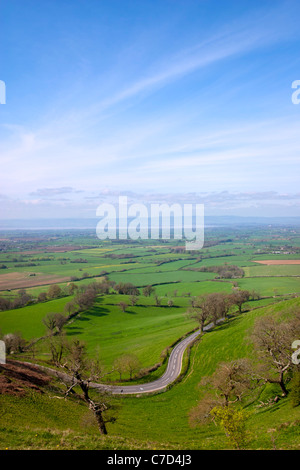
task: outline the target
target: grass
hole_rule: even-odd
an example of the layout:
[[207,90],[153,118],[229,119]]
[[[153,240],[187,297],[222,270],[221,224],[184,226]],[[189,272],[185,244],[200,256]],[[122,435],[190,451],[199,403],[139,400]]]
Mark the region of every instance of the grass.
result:
[[42,320],[49,312],[58,313],[62,313],[65,305],[72,297],[65,297],[58,299],[40,303],[20,308],[0,312],[0,329],[2,334],[5,334],[17,332],[21,333],[25,340],[29,340],[33,338],[38,338],[42,336],[46,333],[46,328]]
[[[204,376],[212,374],[219,362],[251,355],[251,345],[247,339],[256,318],[276,311],[286,315],[300,306],[299,298],[283,302],[245,313],[230,320],[203,336],[202,340],[193,347],[190,359],[190,366],[187,374],[181,382],[166,392],[151,396],[141,396],[137,398],[115,398],[114,402],[117,409],[117,422],[108,425],[109,435],[104,438],[99,435],[86,407],[72,399],[66,401],[52,398],[58,392],[48,392],[42,395],[30,393],[20,401],[17,397],[1,396],[0,448],[29,449],[53,449],[57,448],[74,449],[179,449],[230,449],[224,434],[212,424],[191,428],[189,421],[189,413],[201,396],[200,380]],[[279,401],[276,405],[257,408],[258,401],[253,403],[248,407],[251,414],[247,427],[250,434],[249,449],[257,449],[300,449],[299,425],[300,419],[300,407],[292,408],[288,398]],[[267,397],[271,392],[265,389],[263,392]]]
[[[196,428],[191,428],[188,420],[190,410],[198,401],[201,394],[199,383],[203,376],[211,375],[219,362],[251,355],[251,347],[247,338],[256,317],[273,312],[273,305],[246,313],[217,328],[213,331],[205,334],[200,343],[194,347],[191,359],[191,367],[188,374],[183,381],[165,393],[151,397],[142,397],[138,399],[128,398],[122,402],[119,418],[111,432],[117,432],[123,435],[127,427],[126,435],[131,438],[135,435],[143,436],[143,439],[166,440],[179,448],[214,449],[227,448],[226,440],[220,431],[212,425]],[[251,410],[252,414],[249,424],[249,429],[254,434],[251,445],[252,448],[271,448],[271,439],[268,434],[268,430],[274,427],[278,428],[276,438],[282,448],[300,447],[299,432],[296,424],[300,419],[300,406],[296,409],[291,408],[288,401],[282,400],[279,405],[266,410],[259,411],[253,406]],[[276,310],[285,312],[299,305],[299,298],[276,305]],[[284,436],[288,426],[291,434],[291,440],[286,441]],[[282,425],[288,423],[287,428]]]
[[[23,263],[44,256],[52,257],[47,261],[36,261],[40,266],[15,268],[12,259],[23,255],[0,252],[0,262],[10,266],[1,272],[0,276],[13,271],[35,272],[80,277],[83,272],[99,276],[102,270],[107,271],[110,280],[118,282],[131,282],[139,287],[153,283],[157,295],[161,298],[162,307],[155,306],[154,297],[139,296],[137,305],[122,312],[118,306],[119,301],[129,302],[129,297],[113,294],[99,297],[93,308],[81,313],[65,330],[69,338],[78,338],[86,342],[90,356],[98,353],[107,368],[111,367],[115,358],[127,352],[135,353],[146,368],[160,361],[162,351],[197,325],[185,316],[191,296],[214,292],[230,292],[235,281],[241,289],[255,290],[267,298],[247,303],[250,310],[209,332],[192,348],[188,371],[181,382],[166,392],[151,396],[113,398],[117,409],[117,422],[108,425],[110,435],[101,438],[86,406],[74,399],[62,400],[52,397],[58,393],[48,389],[42,394],[29,393],[22,398],[0,395],[0,448],[19,449],[214,449],[228,449],[226,438],[221,431],[212,424],[199,427],[190,427],[189,413],[201,397],[200,379],[204,376],[212,374],[219,362],[251,355],[251,345],[248,340],[248,334],[258,316],[281,311],[288,316],[299,304],[298,298],[282,302],[279,297],[300,292],[299,273],[299,266],[268,266],[256,265],[253,260],[297,258],[297,255],[272,255],[271,251],[277,249],[278,242],[296,246],[300,237],[288,233],[284,242],[282,232],[271,240],[269,230],[245,232],[220,229],[218,237],[226,241],[192,254],[171,252],[172,244],[148,243],[129,246],[107,242],[98,247],[63,253],[47,253],[46,246],[44,252],[23,256]],[[286,398],[272,407],[257,408],[257,401],[248,407],[252,413],[247,426],[251,436],[249,449],[299,448],[300,407],[293,409]],[[46,332],[42,320],[49,312],[62,312],[70,297],[59,299],[8,311],[0,312],[0,333],[21,332],[26,339],[40,337]],[[235,264],[244,268],[245,278],[214,281],[215,274],[191,271],[182,269],[225,264]],[[134,254],[138,257],[116,259],[103,257],[108,253],[119,254]],[[47,291],[49,286],[27,288],[34,295]],[[266,387],[260,396],[265,397],[278,391]],[[76,281],[77,285],[91,282],[93,278]],[[78,258],[84,258],[88,263],[70,263]],[[169,297],[175,302],[173,307],[166,306]],[[161,367],[150,378],[155,378],[163,371]],[[213,233],[208,232],[208,239],[215,240]],[[15,295],[15,290],[4,295]],[[61,264],[62,258],[66,258],[66,264]],[[65,239],[54,243],[67,243]],[[80,242],[85,245],[84,236]],[[71,242],[76,244],[76,236]],[[258,255],[258,247],[262,253]]]
[[102,436],[99,433],[92,415],[83,403],[70,400],[58,400],[53,393],[46,394],[28,393],[23,399],[20,407],[20,399],[12,396],[0,396],[0,403],[1,416],[0,421],[0,450],[103,450],[109,449],[120,450],[162,448],[168,449],[168,443],[164,444],[160,442],[144,442],[137,438],[133,439],[116,435]]
[[245,289],[250,291],[255,290],[260,293],[261,296],[266,296],[291,294],[300,292],[300,279],[291,277],[267,277],[265,278],[244,278],[238,280],[238,285],[241,289]]
[[195,328],[196,323],[185,316],[186,305],[171,307],[166,306],[156,307],[152,298],[140,298],[136,307],[129,306],[126,312],[122,312],[118,305],[121,300],[128,303],[128,296],[122,295],[112,295],[99,298],[94,307],[76,317],[73,323],[65,329],[68,337],[75,336],[88,344],[88,349],[91,354],[99,351],[102,359],[106,366],[112,366],[114,360],[122,354],[133,353],[139,358],[144,368],[152,366],[161,360],[160,356],[162,351],[184,334]]
[[300,277],[300,265],[260,265],[256,266],[246,267],[244,269],[246,277],[265,276],[269,277],[280,276],[296,276]]

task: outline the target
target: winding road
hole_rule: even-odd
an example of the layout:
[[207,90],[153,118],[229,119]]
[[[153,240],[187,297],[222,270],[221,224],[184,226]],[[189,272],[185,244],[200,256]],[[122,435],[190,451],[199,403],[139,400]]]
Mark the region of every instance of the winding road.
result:
[[[159,379],[148,383],[136,385],[110,385],[95,383],[90,383],[90,387],[116,395],[133,395],[151,393],[164,389],[178,378],[181,372],[183,355],[186,348],[201,334],[199,329],[181,341],[175,346],[170,355],[166,371]],[[67,379],[68,378],[67,374],[46,367],[35,364],[36,366],[52,375]],[[213,323],[203,327],[203,331],[207,331],[213,327]],[[31,365],[30,363],[26,363]]]
[[94,388],[103,389],[113,394],[117,394],[121,395],[147,393],[155,392],[163,389],[176,380],[181,371],[183,354],[188,345],[194,341],[200,334],[200,331],[196,331],[177,344],[172,351],[170,355],[166,371],[160,378],[152,382],[138,385],[114,386],[104,386],[101,384],[90,384]]
[[[192,343],[200,334],[200,330],[196,331],[184,339],[175,346],[170,355],[166,371],[160,378],[152,382],[138,385],[114,386],[104,386],[100,384],[91,384],[93,388],[97,388],[106,390],[112,394],[125,395],[157,392],[165,388],[177,379],[181,372],[183,354],[188,345]],[[211,323],[203,328],[203,332],[208,331],[215,325]],[[224,318],[217,320],[217,324],[223,322]]]

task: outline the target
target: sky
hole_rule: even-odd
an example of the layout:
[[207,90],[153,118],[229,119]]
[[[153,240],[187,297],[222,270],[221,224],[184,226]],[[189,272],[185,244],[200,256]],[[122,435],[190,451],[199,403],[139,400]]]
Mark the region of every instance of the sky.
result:
[[300,2],[296,0],[28,0],[0,0],[0,80],[5,86],[5,103],[0,103],[0,219],[10,219],[95,217],[99,203],[117,201],[118,195],[127,195],[130,202],[204,203],[206,215],[281,216],[300,216],[300,105],[294,99],[292,84],[300,78]]

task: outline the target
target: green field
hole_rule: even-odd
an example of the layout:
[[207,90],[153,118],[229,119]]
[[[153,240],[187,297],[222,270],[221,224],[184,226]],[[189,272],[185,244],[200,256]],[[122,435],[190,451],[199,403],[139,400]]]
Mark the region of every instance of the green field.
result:
[[123,354],[134,353],[140,360],[144,367],[148,367],[160,361],[161,352],[180,337],[197,326],[196,322],[184,315],[187,307],[187,303],[170,308],[166,305],[157,307],[149,300],[144,298],[139,300],[143,305],[129,306],[124,314],[117,305],[122,300],[128,301],[128,296],[116,295],[102,299],[91,309],[80,315],[66,330],[67,335],[77,336],[87,343],[90,351],[94,353],[98,350],[105,364],[111,366],[114,359]]
[[[270,233],[265,227],[234,230],[224,228],[207,230],[207,244],[198,253],[177,249],[178,243],[157,241],[121,243],[107,241],[101,242],[87,232],[71,236],[47,233],[35,240],[25,234],[16,241],[14,233],[3,234],[8,241],[0,242],[0,285],[6,285],[0,293],[0,297],[12,302],[20,296],[20,288],[32,297],[27,305],[16,308],[3,308],[0,312],[0,334],[20,333],[26,341],[38,340],[34,353],[34,361],[49,364],[50,356],[47,343],[41,339],[48,333],[42,320],[50,313],[65,313],[65,306],[82,287],[94,282],[112,282],[109,294],[98,294],[92,306],[77,313],[63,328],[67,340],[79,339],[85,343],[90,357],[99,356],[106,370],[110,372],[116,359],[125,354],[134,354],[139,360],[142,368],[149,368],[162,361],[162,353],[183,336],[197,327],[197,323],[186,314],[194,297],[217,292],[229,294],[240,288],[255,293],[243,307],[243,313],[238,316],[236,307],[231,308],[229,320],[205,335],[192,349],[190,357],[185,356],[186,373],[182,381],[164,393],[136,398],[113,398],[118,413],[116,423],[108,425],[109,434],[106,439],[100,436],[85,406],[71,399],[64,402],[53,399],[48,391],[41,395],[28,394],[21,400],[11,395],[1,395],[2,415],[0,426],[0,449],[4,448],[145,449],[223,449],[229,447],[223,432],[213,424],[193,428],[189,422],[189,413],[201,396],[200,381],[203,376],[212,374],[220,362],[252,355],[248,335],[257,317],[278,312],[293,312],[300,307],[300,269],[298,265],[285,265],[269,266],[257,264],[253,260],[278,259],[299,259],[299,228],[284,231],[279,227]],[[292,408],[288,399],[282,400],[272,409],[258,409],[258,397],[253,397],[253,403],[249,407],[251,414],[248,426],[252,436],[248,446],[252,449],[271,449],[274,444],[272,429],[276,429],[276,447],[296,449],[300,446],[299,428],[295,425],[300,420],[299,407]],[[234,265],[243,269],[245,275],[236,278],[220,276],[210,268]],[[117,293],[118,283],[131,283],[139,289],[136,305],[132,306],[130,296]],[[36,299],[40,293],[47,293],[52,284],[57,284],[62,289],[59,297],[41,302]],[[153,380],[162,374],[166,366],[165,362],[149,375],[139,380]],[[155,290],[150,297],[143,296],[143,288],[151,284]],[[33,360],[33,355],[12,355],[16,359]],[[49,275],[53,276],[50,282],[41,284],[40,280]],[[118,373],[109,374],[107,380],[118,380]],[[71,284],[76,286],[75,294],[70,295],[69,290]],[[271,389],[267,385],[262,393],[268,396]],[[120,307],[119,302],[128,304],[124,312]],[[289,253],[284,256],[273,252],[282,250]],[[60,247],[67,247],[63,252],[54,252]],[[22,286],[15,285],[16,279],[21,279]]]
[[[172,444],[181,448],[212,449],[226,448],[226,440],[213,424],[206,427],[197,429],[189,427],[188,416],[192,406],[196,404],[201,394],[199,384],[201,377],[212,374],[219,362],[228,361],[247,356],[252,352],[247,339],[247,335],[253,325],[254,320],[261,315],[265,315],[273,311],[273,307],[267,307],[246,314],[234,320],[234,322],[218,328],[214,331],[205,335],[200,343],[196,346],[191,359],[193,373],[188,375],[182,382],[165,394],[155,396],[151,398],[128,399],[121,409],[120,418],[112,430],[119,430],[125,431],[125,427],[130,423],[127,436],[134,437],[136,430],[144,439],[164,442],[168,439]],[[280,405],[276,410],[271,410],[269,414],[264,411],[259,412],[255,405],[250,407],[251,415],[249,426],[253,433],[253,441],[250,448],[271,447],[271,440],[267,433],[273,426],[279,428],[282,423],[292,421],[294,429],[283,429],[279,433],[278,440],[284,449],[290,445],[299,448],[300,444],[299,427],[295,424],[300,417],[300,407],[294,414],[288,403]],[[293,306],[299,307],[300,303],[297,299],[277,306],[277,310],[285,309],[289,311]],[[285,442],[285,435],[287,431],[291,431],[291,442]]]
[[[246,313],[206,334],[200,343],[193,348],[190,360],[190,371],[182,381],[165,393],[149,397],[115,399],[118,419],[114,424],[109,425],[109,435],[104,438],[99,435],[92,420],[89,420],[86,408],[70,399],[64,403],[60,400],[54,400],[50,398],[51,393],[37,396],[29,395],[19,402],[17,398],[9,396],[2,396],[2,424],[0,432],[0,448],[30,449],[41,448],[54,449],[58,447],[62,449],[103,449],[107,448],[122,449],[228,449],[228,444],[224,435],[215,425],[211,424],[194,428],[189,425],[189,413],[201,396],[199,385],[201,378],[212,373],[219,362],[244,357],[251,354],[251,347],[247,339],[256,318],[274,312],[274,307],[269,306]],[[275,444],[277,449],[299,449],[300,439],[299,431],[300,407],[292,408],[288,400],[282,400],[274,407],[258,408],[256,400],[248,406],[249,415],[248,428],[251,437],[247,449],[273,449]],[[275,312],[289,313],[300,306],[299,298],[277,304]],[[262,399],[270,393],[266,386],[258,398]],[[274,432],[276,437],[274,445]]]

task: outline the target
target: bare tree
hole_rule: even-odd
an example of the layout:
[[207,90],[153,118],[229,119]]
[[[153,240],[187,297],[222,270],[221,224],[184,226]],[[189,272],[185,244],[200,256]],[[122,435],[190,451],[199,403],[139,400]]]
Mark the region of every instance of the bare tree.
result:
[[62,334],[55,336],[51,335],[48,340],[48,345],[52,357],[52,361],[54,365],[59,366],[61,365],[63,356],[67,348],[68,343],[64,334]]
[[47,328],[51,334],[57,333],[61,332],[62,329],[67,320],[67,319],[63,314],[59,313],[48,313],[42,320],[44,324]]
[[58,332],[61,332],[63,327],[67,321],[67,319],[63,314],[59,313],[55,313],[54,315],[55,319],[56,328]]
[[210,319],[210,306],[208,302],[206,301],[206,297],[204,296],[198,296],[200,297],[193,298],[191,304],[192,305],[188,310],[187,312],[190,317],[191,318],[195,320],[199,323],[200,331],[202,333],[205,325],[207,324]]
[[230,296],[232,304],[237,306],[239,310],[239,313],[242,313],[242,307],[245,302],[249,300],[250,296],[250,294],[248,290],[235,290]]
[[10,333],[3,336],[2,339],[4,341],[7,355],[8,354],[15,353],[20,353],[24,352],[27,347],[27,343],[25,339],[22,337],[21,333],[15,332],[17,333]]
[[136,295],[131,295],[129,299],[130,299],[130,302],[132,306],[135,306],[137,302],[138,298],[138,296]]
[[53,299],[57,298],[61,295],[62,291],[58,284],[54,284],[50,286],[47,293],[48,298]]
[[8,309],[12,308],[12,305],[10,300],[5,298],[6,297],[0,297],[0,311],[8,310]]
[[96,293],[94,289],[90,288],[86,288],[83,292],[80,292],[75,296],[74,301],[79,307],[80,310],[84,310],[89,308],[92,307],[96,297]]
[[72,282],[67,286],[68,290],[68,294],[71,295],[73,295],[74,294],[77,289],[78,291],[78,286],[73,282]]
[[39,303],[40,302],[43,302],[47,300],[47,293],[45,292],[40,292],[37,299]]
[[218,292],[214,292],[206,295],[205,300],[206,307],[210,313],[210,318],[216,326],[217,321],[221,319],[226,317],[230,307],[231,303],[229,302],[229,298],[226,294]]
[[114,365],[115,371],[116,369],[119,373],[120,375],[120,379],[122,374],[127,373],[129,374],[130,380],[132,380],[133,374],[138,372],[141,368],[141,364],[137,356],[133,354],[124,354],[115,360]]
[[25,289],[21,289],[18,291],[18,295],[13,299],[12,304],[12,308],[18,308],[23,307],[29,304],[33,299],[32,295],[28,294]]
[[119,302],[118,306],[119,306],[123,313],[124,312],[125,312],[127,307],[129,306],[124,302]]
[[142,292],[145,297],[150,297],[155,291],[155,290],[152,285],[147,285],[149,286],[144,287]]
[[241,402],[243,398],[257,384],[253,378],[251,362],[247,359],[240,359],[229,362],[220,363],[216,370],[211,376],[203,377],[199,385],[205,390],[205,394],[198,404],[190,411],[190,423],[196,425],[211,419],[210,411],[216,407],[228,407],[237,402]]
[[272,383],[276,383],[281,387],[283,397],[287,395],[288,391],[286,387],[286,380],[289,372],[292,366],[292,350],[291,346],[294,339],[298,339],[300,335],[300,313],[291,321],[280,321],[272,316],[266,316],[257,319],[254,326],[253,332],[251,336],[259,361],[256,370],[257,375],[266,382]]
[[42,321],[46,327],[49,331],[51,333],[53,333],[56,328],[56,324],[55,315],[54,313],[48,313],[42,320]]
[[76,312],[77,308],[76,303],[74,301],[70,301],[66,303],[64,307],[64,310],[68,315],[69,316]]
[[113,370],[119,373],[119,378],[121,382],[122,379],[122,375],[126,370],[125,364],[122,356],[120,356],[115,359],[113,363]]
[[250,391],[254,383],[251,362],[247,359],[238,359],[228,362],[220,363],[218,367],[211,377],[202,379],[202,385],[208,383],[209,385],[223,402],[224,407],[239,401],[241,401],[243,396]]
[[131,283],[120,283],[115,285],[115,289],[119,294],[132,295],[139,296],[140,294],[139,289]]
[[108,391],[99,394],[100,400],[96,400],[91,397],[91,384],[102,379],[105,375],[104,370],[99,360],[95,359],[89,359],[87,356],[85,344],[77,340],[76,340],[69,344],[68,343],[66,360],[64,362],[63,367],[70,376],[70,381],[67,386],[66,397],[74,387],[79,386],[82,392],[82,397],[95,417],[100,433],[106,435],[107,431],[106,423],[115,421],[115,417],[107,417],[106,414],[110,407]]

